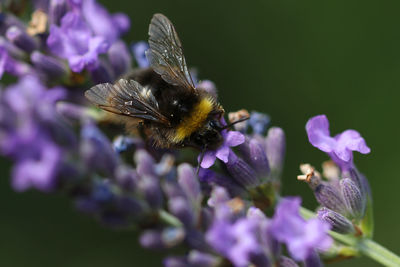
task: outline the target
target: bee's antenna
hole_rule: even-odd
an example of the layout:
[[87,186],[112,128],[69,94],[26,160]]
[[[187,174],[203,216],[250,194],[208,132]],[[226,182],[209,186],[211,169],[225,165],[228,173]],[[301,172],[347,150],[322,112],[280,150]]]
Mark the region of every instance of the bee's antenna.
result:
[[222,130],[229,128],[234,125],[241,122],[248,120],[251,117],[247,116],[249,117],[246,117],[239,119],[224,126],[219,129]]

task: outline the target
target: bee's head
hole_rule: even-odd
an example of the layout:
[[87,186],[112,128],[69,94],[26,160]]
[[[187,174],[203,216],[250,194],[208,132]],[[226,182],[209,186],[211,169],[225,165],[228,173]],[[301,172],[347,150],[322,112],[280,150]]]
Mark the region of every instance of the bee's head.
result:
[[189,143],[194,146],[202,150],[206,149],[213,150],[219,147],[223,142],[223,137],[221,132],[226,129],[237,123],[241,122],[248,119],[248,117],[244,117],[227,125],[223,125],[220,120],[214,119],[209,119],[202,128],[192,134],[189,139]]
[[221,134],[221,131],[223,127],[219,121],[214,119],[211,119],[200,129],[192,134],[190,138],[191,143],[192,143],[197,147],[201,149],[207,148],[212,150],[217,148],[222,144],[223,140],[223,138]]

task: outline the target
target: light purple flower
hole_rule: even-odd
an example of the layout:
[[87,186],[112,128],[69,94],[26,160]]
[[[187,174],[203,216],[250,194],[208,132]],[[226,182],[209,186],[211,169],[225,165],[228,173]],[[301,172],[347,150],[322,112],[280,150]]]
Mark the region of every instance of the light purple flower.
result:
[[13,179],[12,183],[15,190],[20,191],[33,187],[43,191],[49,191],[55,188],[57,184],[58,172],[62,165],[62,148],[57,145],[54,140],[58,135],[54,129],[63,129],[59,127],[60,120],[56,118],[54,105],[56,100],[60,99],[63,95],[64,91],[61,89],[53,89],[49,90],[43,86],[35,76],[24,76],[19,82],[6,88],[1,96],[0,115],[0,148],[2,153],[11,157],[17,161],[12,172]]
[[209,150],[205,152],[202,160],[200,164],[201,168],[208,168],[212,166],[217,158],[221,160],[225,163],[227,163],[228,162],[229,154],[231,150],[230,147],[234,147],[239,145],[243,143],[245,140],[245,138],[243,134],[237,131],[223,131],[222,134],[224,142],[223,143],[220,147],[215,150]]
[[78,12],[71,11],[64,16],[61,21],[61,26],[51,25],[49,36],[47,40],[47,44],[52,52],[56,55],[62,58],[67,59],[71,68],[75,72],[80,72],[85,68],[93,69],[97,67],[99,54],[107,52],[110,44],[103,36],[97,36],[93,35],[91,30],[82,17]]
[[50,119],[55,118],[55,114],[54,102],[63,97],[64,93],[63,89],[56,89],[48,90],[41,84],[36,76],[27,75],[23,77],[19,82],[6,88],[1,97],[0,114],[0,147],[3,153],[19,159],[20,155],[25,156],[30,153],[30,148],[40,138],[49,137],[48,129],[52,128],[50,124],[57,122]]
[[97,36],[101,36],[105,38],[110,44],[117,40],[121,34],[129,30],[130,25],[130,21],[127,15],[121,13],[111,14],[101,5],[94,0],[81,0],[81,9],[83,16],[93,32]]
[[353,156],[352,152],[357,151],[363,154],[368,154],[370,150],[365,141],[357,131],[353,130],[347,130],[333,137],[330,136],[329,125],[329,121],[325,115],[318,115],[309,120],[306,125],[306,129],[310,143],[322,151],[328,153],[333,160],[344,170],[348,169],[352,166]]
[[329,224],[318,219],[311,219],[306,221],[300,216],[299,211],[301,199],[296,197],[291,198],[285,198],[280,201],[275,211],[275,214],[272,220],[270,228],[271,234],[279,241],[285,243],[292,257],[296,260],[304,260],[316,249],[324,251],[328,249],[332,245],[332,240],[327,232],[330,228]]
[[260,262],[269,263],[267,254],[271,251],[267,241],[268,237],[267,227],[268,225],[268,219],[262,215],[262,212],[253,210],[247,217],[242,217],[232,223],[227,217],[216,219],[206,234],[206,241],[219,253],[230,260],[235,266],[248,266],[252,263]]
[[24,191],[32,187],[36,188],[42,191],[51,191],[57,184],[57,176],[59,168],[61,164],[62,157],[61,155],[62,151],[59,147],[46,140],[35,140],[35,143],[32,143],[30,149],[31,154],[35,149],[36,155],[30,155],[30,157],[24,158],[19,160],[14,167],[12,173],[13,178],[12,183],[14,190],[19,191]]

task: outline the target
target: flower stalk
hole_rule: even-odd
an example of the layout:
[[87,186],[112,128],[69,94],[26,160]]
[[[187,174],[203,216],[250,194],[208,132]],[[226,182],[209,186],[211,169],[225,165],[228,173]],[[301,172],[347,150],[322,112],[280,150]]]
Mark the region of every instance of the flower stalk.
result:
[[[368,257],[385,266],[400,266],[400,257],[371,239],[367,237],[358,238],[354,236],[349,235],[345,235],[330,231],[329,233],[334,239],[342,244],[352,247],[355,251],[353,256],[357,256],[357,253]],[[301,206],[300,213],[306,220],[317,216],[315,213]],[[348,257],[350,255],[344,255]]]

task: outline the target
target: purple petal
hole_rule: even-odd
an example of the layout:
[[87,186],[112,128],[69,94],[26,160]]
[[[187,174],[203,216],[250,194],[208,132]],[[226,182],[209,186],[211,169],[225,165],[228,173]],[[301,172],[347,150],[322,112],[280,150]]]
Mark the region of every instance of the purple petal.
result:
[[233,147],[237,146],[245,142],[245,136],[241,133],[237,131],[228,131],[225,137],[225,143],[224,143],[226,146]]
[[335,138],[340,146],[343,146],[347,148],[352,151],[357,151],[363,154],[367,154],[370,153],[370,149],[367,145],[365,141],[357,131],[353,130],[347,130],[342,133],[336,136],[335,137]]
[[230,150],[231,149],[227,146],[224,145],[220,147],[216,152],[216,157],[223,161],[225,163],[229,162],[228,161]]
[[201,167],[206,169],[212,166],[214,163],[216,159],[216,155],[214,151],[206,151],[204,154],[202,161],[200,165]]
[[334,139],[330,137],[329,126],[328,118],[324,115],[319,115],[312,118],[307,122],[306,126],[306,130],[308,135],[309,141],[312,145],[325,152],[330,153],[334,148],[336,143]]

